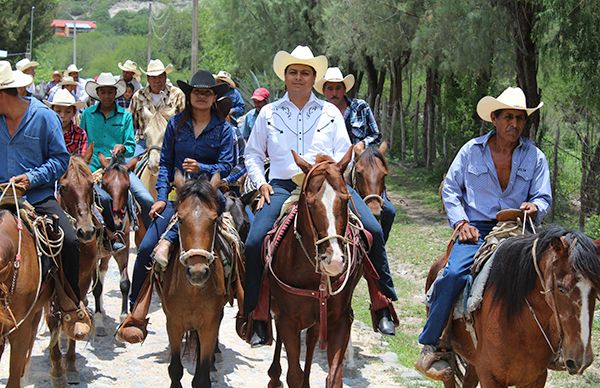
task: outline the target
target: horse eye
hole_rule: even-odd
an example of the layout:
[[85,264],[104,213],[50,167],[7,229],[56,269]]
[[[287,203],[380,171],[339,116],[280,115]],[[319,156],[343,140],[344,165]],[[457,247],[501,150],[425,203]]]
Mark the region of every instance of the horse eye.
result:
[[557,289],[558,289],[560,293],[565,294],[569,293],[568,292],[568,289],[564,286],[559,284],[558,286],[557,284]]

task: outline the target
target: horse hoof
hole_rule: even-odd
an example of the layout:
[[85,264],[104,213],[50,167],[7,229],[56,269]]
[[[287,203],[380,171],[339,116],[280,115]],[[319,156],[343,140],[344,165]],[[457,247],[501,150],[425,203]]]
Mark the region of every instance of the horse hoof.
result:
[[125,314],[121,314],[120,317],[120,322],[123,322],[127,316],[129,314],[123,313]]
[[64,375],[60,377],[52,377],[51,379],[52,387],[55,388],[66,388],[67,386],[67,381]]
[[71,385],[75,385],[80,384],[81,380],[80,379],[80,375],[78,371],[67,371],[67,383]]
[[96,336],[100,337],[104,337],[107,336],[107,332],[105,327],[101,326],[103,327],[96,327]]
[[223,362],[223,357],[221,353],[219,352],[214,354],[215,359],[215,363],[219,363]]

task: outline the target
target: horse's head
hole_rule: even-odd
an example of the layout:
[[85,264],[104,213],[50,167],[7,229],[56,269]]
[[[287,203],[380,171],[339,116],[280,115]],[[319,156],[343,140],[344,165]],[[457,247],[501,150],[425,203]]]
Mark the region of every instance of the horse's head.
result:
[[177,194],[176,208],[179,221],[180,247],[180,262],[185,268],[185,273],[188,280],[193,286],[200,287],[204,286],[212,274],[214,267],[213,263],[215,259],[214,246],[218,221],[217,187],[220,183],[220,177],[218,173],[213,176],[210,181],[200,178],[186,182],[182,174],[176,170],[174,181]]
[[130,186],[130,182],[128,173],[134,169],[139,159],[133,157],[128,163],[124,164],[123,158],[119,157],[108,159],[101,153],[99,153],[99,159],[100,163],[105,170],[102,179],[102,188],[112,197],[114,223],[118,231],[124,228],[128,197],[128,193]]
[[364,198],[365,202],[377,219],[379,219],[384,204],[382,196],[381,196],[385,189],[385,178],[388,173],[388,168],[384,156],[387,150],[387,143],[383,142],[378,149],[373,147],[369,147],[365,149],[364,143],[360,142],[354,146],[355,162],[351,177],[353,186],[361,197]]
[[336,163],[330,156],[318,155],[314,165],[309,163],[292,150],[295,162],[306,175],[302,187],[299,203],[299,218],[307,221],[309,231],[312,235],[316,249],[316,258],[319,270],[329,276],[335,276],[341,273],[347,259],[343,244],[348,222],[348,203],[350,196],[343,177],[344,172],[351,159],[352,153],[351,146],[341,160]]
[[593,351],[591,345],[591,333],[595,302],[600,290],[600,261],[598,256],[600,252],[600,239],[593,241],[582,233],[578,232],[571,232],[559,237],[554,237],[540,260],[541,280],[546,294],[545,299],[552,309],[553,317],[561,331],[562,347],[562,354],[566,368],[570,374],[581,374],[593,361]]
[[81,242],[89,242],[94,238],[96,231],[91,210],[94,205],[94,180],[88,165],[93,154],[93,142],[83,156],[74,155],[70,159],[66,173],[59,180],[60,194],[59,199],[62,207],[76,222],[75,227],[77,236]]
[[[161,150],[164,137],[164,129],[166,125],[166,121],[163,125],[151,125],[146,128],[144,132],[144,136],[146,143],[148,155],[148,160],[147,167],[152,175],[158,175]],[[164,128],[161,130],[158,128]]]

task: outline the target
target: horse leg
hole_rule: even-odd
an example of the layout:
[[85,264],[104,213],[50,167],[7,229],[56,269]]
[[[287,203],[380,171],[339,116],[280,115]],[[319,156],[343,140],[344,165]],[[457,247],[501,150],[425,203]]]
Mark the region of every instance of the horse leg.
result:
[[50,374],[53,386],[61,386],[66,384],[66,377],[61,350],[60,349],[60,324],[55,316],[51,314],[49,306],[46,306],[46,322],[51,334],[49,346],[49,355],[51,367],[50,370]]
[[539,376],[537,380],[532,383],[525,385],[516,385],[516,388],[543,388],[545,385],[547,378],[547,370],[544,370],[542,374]]
[[476,388],[479,382],[479,379],[475,369],[473,365],[469,364],[468,364],[466,368],[465,374],[462,387],[465,388]]
[[80,375],[76,365],[76,341],[69,339],[68,344],[69,342],[67,353],[65,354],[66,372],[67,380],[68,384],[80,384]]
[[303,388],[308,388],[310,385],[310,374],[315,347],[318,339],[318,325],[314,325],[306,331],[306,351],[304,371],[304,375]]
[[183,374],[183,366],[181,362],[181,357],[180,353],[181,349],[181,343],[184,332],[183,328],[178,325],[174,325],[167,320],[167,329],[171,355],[170,363],[168,367],[168,371],[171,381],[170,388],[182,388],[181,381]]
[[282,372],[280,360],[281,355],[282,343],[281,337],[279,334],[279,329],[277,329],[277,334],[273,359],[272,363],[268,371],[268,374],[271,378],[267,388],[278,388],[282,387],[282,383],[280,379],[281,373]]
[[282,341],[285,346],[288,362],[288,370],[286,378],[289,388],[301,387],[304,378],[304,374],[300,365],[300,330],[287,322],[283,322],[277,325],[278,329],[281,329],[281,337]]
[[108,267],[108,262],[111,257],[105,257],[101,258],[97,273],[94,275],[98,277],[94,283],[93,292],[95,303],[95,313],[94,317],[95,331],[97,336],[102,337],[107,335],[106,329],[103,320],[104,315],[103,300],[102,294],[103,292],[103,287]]
[[123,321],[127,315],[128,311],[128,299],[130,288],[131,283],[128,274],[127,268],[129,247],[127,248],[117,254],[115,258],[118,264],[120,275],[120,288],[122,295],[122,306],[121,310],[120,321]]
[[327,350],[329,369],[326,386],[330,388],[341,388],[343,384],[342,378],[343,376],[343,360],[350,335],[352,320],[349,315],[337,321],[331,320],[328,330],[328,339]]
[[36,315],[24,321],[19,328],[20,329],[14,331],[9,337],[11,350],[10,351],[10,358],[9,375],[6,387],[9,388],[17,388],[21,387],[21,378],[23,377],[29,358],[34,339],[36,335],[40,314],[34,314]]
[[214,351],[217,341],[219,326],[219,316],[214,316],[212,318],[207,316],[206,324],[199,328],[197,331],[199,342],[199,357],[197,357],[194,377],[192,381],[192,388],[206,388],[211,386],[210,373],[211,366],[213,359]]

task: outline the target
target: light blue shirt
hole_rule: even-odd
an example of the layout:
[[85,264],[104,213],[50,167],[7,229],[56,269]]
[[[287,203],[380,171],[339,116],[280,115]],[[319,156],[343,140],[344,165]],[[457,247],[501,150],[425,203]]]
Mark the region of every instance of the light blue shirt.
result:
[[34,98],[25,97],[29,105],[20,124],[12,137],[9,135],[5,116],[0,114],[0,182],[6,182],[12,177],[26,173],[30,183],[30,187],[26,193],[26,199],[33,204],[40,202],[45,199],[54,195],[54,189],[55,181],[63,175],[68,165],[69,157],[65,144],[60,119],[56,113]]
[[250,110],[245,116],[245,118],[243,126],[241,132],[242,135],[245,140],[248,140],[249,137],[259,112],[254,108],[254,109]]
[[527,138],[521,137],[518,145],[513,152],[511,174],[506,190],[502,191],[492,157],[488,141],[495,132],[493,130],[485,135],[471,140],[462,147],[449,168],[443,187],[442,196],[449,222],[452,227],[461,220],[474,221],[493,221],[497,212],[503,209],[512,208],[519,208],[523,202],[532,202],[538,207],[536,223],[540,223],[552,204],[549,168],[544,154]]

